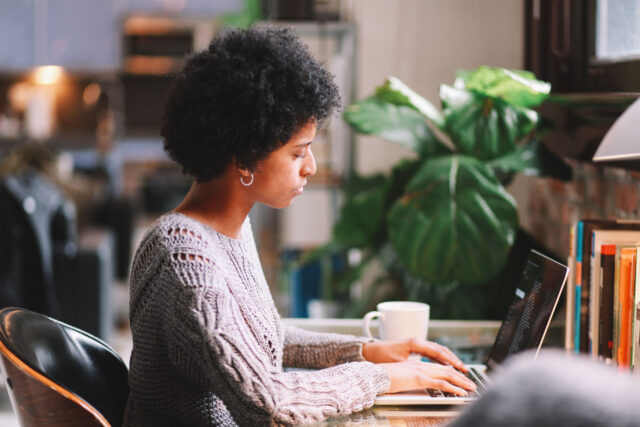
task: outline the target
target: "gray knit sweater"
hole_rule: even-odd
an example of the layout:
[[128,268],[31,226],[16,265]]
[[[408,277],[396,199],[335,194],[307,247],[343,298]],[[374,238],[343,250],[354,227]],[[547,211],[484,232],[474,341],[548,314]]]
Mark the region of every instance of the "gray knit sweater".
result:
[[[130,318],[133,340],[129,379],[131,389],[124,425],[144,426],[177,425],[258,426],[314,422],[330,416],[358,411],[371,406],[375,396],[387,390],[390,381],[382,368],[363,360],[361,353],[364,340],[353,336],[314,333],[282,325],[263,275],[248,219],[243,225],[240,240],[232,239],[184,215],[173,213],[162,216],[150,229],[137,250],[131,272]],[[310,371],[283,371],[283,366],[318,368]]]

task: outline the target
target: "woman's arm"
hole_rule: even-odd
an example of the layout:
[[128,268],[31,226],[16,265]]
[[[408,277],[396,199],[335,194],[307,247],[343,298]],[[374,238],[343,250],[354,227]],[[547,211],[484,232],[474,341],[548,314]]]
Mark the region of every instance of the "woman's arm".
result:
[[313,332],[290,326],[285,329],[283,366],[318,369],[352,361],[369,361],[375,363],[390,363],[407,361],[410,354],[419,354],[428,358],[435,362],[452,366],[461,371],[466,372],[467,368],[454,353],[446,347],[436,343],[422,339],[415,339],[395,341],[377,341],[372,339],[343,334]]
[[451,366],[463,372],[467,372],[467,368],[463,363],[451,350],[444,346],[434,342],[423,339],[407,339],[409,340],[379,341],[369,342],[363,344],[362,354],[365,360],[375,363],[390,363],[407,361],[411,354],[418,354],[440,364]]
[[354,412],[372,406],[375,396],[389,390],[390,381],[383,368],[368,362],[348,363],[324,370],[284,372],[273,366],[265,352],[256,345],[253,337],[242,317],[240,309],[229,293],[219,289],[209,287],[201,290],[184,290],[172,305],[174,309],[172,318],[165,323],[170,359],[176,368],[196,384],[211,390],[222,399],[236,421],[242,425],[264,425],[282,423],[289,424],[314,422],[330,416]]
[[372,339],[343,334],[312,332],[292,326],[286,326],[284,333],[284,347],[283,362],[284,366],[316,369],[329,367],[348,362],[359,361],[365,361],[362,351],[364,343],[373,341]]

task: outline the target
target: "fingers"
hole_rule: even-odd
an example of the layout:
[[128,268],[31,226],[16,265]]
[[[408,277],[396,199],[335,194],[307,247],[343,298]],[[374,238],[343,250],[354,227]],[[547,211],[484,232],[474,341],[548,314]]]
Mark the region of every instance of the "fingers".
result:
[[428,384],[428,388],[433,388],[460,395],[466,395],[466,390],[472,391],[476,389],[476,385],[470,380],[451,366],[445,366],[427,363],[422,362],[420,367],[422,376],[424,374],[424,379]]
[[451,366],[439,365],[441,364],[416,361],[414,362],[384,363],[377,365],[385,370],[390,380],[388,393],[394,393],[402,391],[430,388],[436,389],[462,396],[466,395],[466,390],[472,391],[476,388],[475,384],[458,371]]
[[447,365],[450,365],[463,372],[467,372],[468,368],[464,364],[449,348],[434,342],[415,339],[410,341],[411,351],[421,354],[436,362]]
[[443,392],[450,393],[459,396],[467,396],[469,392],[459,387],[455,386],[448,382],[443,380],[428,380],[429,384],[426,388],[439,390]]

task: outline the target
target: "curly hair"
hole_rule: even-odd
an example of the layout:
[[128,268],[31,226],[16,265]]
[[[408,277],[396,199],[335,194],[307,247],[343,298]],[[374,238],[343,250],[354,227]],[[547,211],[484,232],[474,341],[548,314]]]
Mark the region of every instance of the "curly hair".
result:
[[254,170],[257,163],[284,144],[304,125],[311,120],[321,122],[330,116],[334,110],[340,108],[340,96],[332,75],[315,60],[307,47],[295,37],[291,30],[255,27],[250,29],[227,31],[216,37],[206,50],[191,55],[169,89],[164,109],[161,132],[166,153],[182,167],[183,172],[199,182],[204,182],[221,175],[232,161],[240,168]]

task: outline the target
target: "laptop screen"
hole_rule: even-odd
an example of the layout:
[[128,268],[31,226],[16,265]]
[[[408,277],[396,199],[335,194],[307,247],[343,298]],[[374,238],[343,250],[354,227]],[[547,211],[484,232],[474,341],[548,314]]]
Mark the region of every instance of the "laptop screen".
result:
[[498,365],[503,363],[509,356],[522,351],[540,347],[563,288],[568,271],[567,267],[533,250],[529,254],[512,302],[502,323],[487,363],[490,369],[494,369]]

